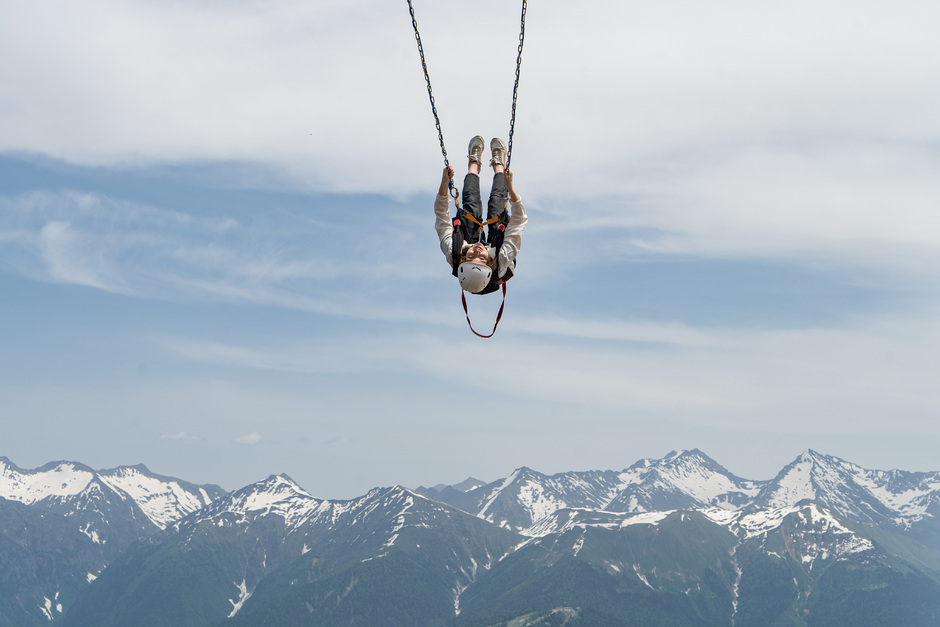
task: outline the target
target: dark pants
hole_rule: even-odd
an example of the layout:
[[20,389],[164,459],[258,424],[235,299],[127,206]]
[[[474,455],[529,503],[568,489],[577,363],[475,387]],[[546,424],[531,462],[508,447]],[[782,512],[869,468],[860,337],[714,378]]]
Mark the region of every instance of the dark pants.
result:
[[[464,180],[462,195],[463,209],[474,216],[481,223],[485,221],[482,216],[482,202],[480,188],[480,177],[476,174],[468,173]],[[504,179],[504,173],[495,173],[487,207],[486,220],[496,217],[505,211],[508,194]],[[492,233],[498,227],[494,224],[489,227],[489,236],[486,241],[492,241]],[[477,230],[477,236],[471,240],[480,242],[482,233]]]

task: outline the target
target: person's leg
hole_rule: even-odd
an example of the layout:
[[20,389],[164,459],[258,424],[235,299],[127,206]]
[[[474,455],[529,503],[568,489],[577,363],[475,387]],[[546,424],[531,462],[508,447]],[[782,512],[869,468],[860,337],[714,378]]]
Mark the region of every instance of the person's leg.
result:
[[[482,204],[479,175],[482,163],[482,157],[484,142],[482,137],[476,136],[470,142],[468,154],[468,172],[465,177],[463,185],[462,196],[463,209],[474,216],[478,221],[482,222]],[[475,238],[470,236],[469,241],[477,241],[483,236],[475,225],[466,225],[465,234],[475,234]]]
[[[492,156],[490,163],[494,171],[493,183],[489,198],[487,212],[487,221],[498,216],[506,210],[506,201],[508,197],[508,191],[505,185],[504,176],[506,152],[506,145],[500,138],[494,138],[491,142],[491,150]],[[493,241],[493,234],[498,225],[493,224],[488,229],[488,241]]]
[[462,194],[463,209],[477,218],[482,221],[482,205],[480,187],[480,179],[478,174],[469,171],[464,178]]
[[508,192],[505,183],[503,169],[500,165],[499,169],[495,169],[492,188],[489,196],[487,212],[487,220],[499,215],[506,209],[506,200],[508,197]]
[[[506,200],[508,196],[507,189],[505,185],[503,169],[501,167],[494,174],[493,183],[488,202],[487,213],[487,222],[491,219],[499,216],[506,211]],[[487,231],[487,242],[494,243],[494,235],[499,226],[498,222],[488,226]]]

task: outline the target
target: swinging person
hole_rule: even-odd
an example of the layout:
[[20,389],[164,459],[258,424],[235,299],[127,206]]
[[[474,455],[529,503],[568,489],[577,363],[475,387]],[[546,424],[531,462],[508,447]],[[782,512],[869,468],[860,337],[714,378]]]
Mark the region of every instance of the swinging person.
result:
[[[482,202],[480,190],[480,175],[485,141],[480,135],[470,141],[468,152],[468,172],[465,176],[462,195],[463,209],[458,209],[457,216],[452,220],[449,214],[449,183],[454,175],[454,168],[445,165],[435,205],[435,228],[440,239],[441,249],[464,291],[476,294],[484,294],[497,290],[500,284],[513,276],[516,257],[521,246],[521,235],[527,221],[525,210],[520,197],[513,186],[513,173],[505,167],[507,148],[503,140],[495,138],[490,142],[491,158],[489,163],[495,173],[488,203],[486,221],[482,216]],[[507,196],[512,213],[506,210]],[[483,226],[487,226],[487,233],[483,233]]]

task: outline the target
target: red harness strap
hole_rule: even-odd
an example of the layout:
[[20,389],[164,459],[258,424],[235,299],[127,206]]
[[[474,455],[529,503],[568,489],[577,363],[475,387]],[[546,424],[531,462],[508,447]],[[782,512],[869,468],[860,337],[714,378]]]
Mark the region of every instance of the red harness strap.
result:
[[479,337],[484,338],[489,338],[494,335],[502,315],[505,304],[506,294],[506,285],[505,281],[499,281],[502,292],[502,302],[495,321],[493,329],[489,335],[483,335],[474,330],[471,323],[464,291],[461,291],[462,304],[465,312],[468,324],[472,332]]

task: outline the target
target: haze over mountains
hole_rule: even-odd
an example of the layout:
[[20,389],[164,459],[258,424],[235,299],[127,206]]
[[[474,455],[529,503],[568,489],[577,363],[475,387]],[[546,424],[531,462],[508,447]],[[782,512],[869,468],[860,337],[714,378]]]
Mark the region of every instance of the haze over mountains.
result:
[[697,449],[640,461],[623,470],[560,473],[548,476],[524,467],[489,485],[472,479],[454,486],[377,488],[354,500],[319,500],[282,474],[231,492],[154,475],[141,465],[98,472],[75,462],[58,462],[27,471],[0,457],[0,626],[56,623],[67,626],[359,625],[504,625],[523,616],[532,624],[602,625],[661,624],[706,625],[830,624],[834,616],[853,625],[940,625],[940,474],[869,470],[828,455],[806,451],[767,482],[738,478]]

